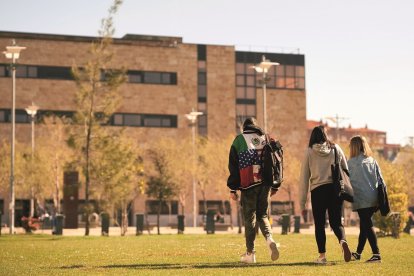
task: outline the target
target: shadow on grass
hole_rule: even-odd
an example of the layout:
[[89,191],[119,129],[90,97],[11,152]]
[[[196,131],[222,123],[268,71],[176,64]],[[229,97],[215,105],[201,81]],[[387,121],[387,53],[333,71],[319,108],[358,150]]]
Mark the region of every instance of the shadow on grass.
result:
[[[282,263],[267,263],[245,264],[237,262],[226,262],[222,263],[209,263],[187,264],[176,264],[172,263],[164,264],[160,263],[160,264],[118,264],[99,266],[94,268],[107,269],[169,269],[189,269],[187,268],[196,269],[203,269],[226,268],[235,268],[256,267],[289,266],[321,266],[311,262]],[[73,265],[71,266],[67,266],[59,267],[62,269],[74,269],[86,267],[83,265]],[[335,265],[335,262],[330,262],[325,265]]]

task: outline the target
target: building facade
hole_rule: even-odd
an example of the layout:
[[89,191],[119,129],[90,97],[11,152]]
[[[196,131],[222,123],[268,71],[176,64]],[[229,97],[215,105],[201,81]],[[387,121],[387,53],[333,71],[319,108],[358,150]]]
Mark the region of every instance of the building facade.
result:
[[[292,158],[300,158],[306,143],[306,108],[305,63],[304,54],[265,53],[237,51],[234,46],[192,44],[183,42],[182,37],[149,36],[128,34],[120,38],[114,38],[111,48],[114,54],[111,65],[113,69],[127,68],[127,81],[120,89],[122,100],[121,106],[112,116],[110,127],[119,127],[126,128],[129,135],[141,145],[156,137],[168,136],[177,139],[182,139],[191,135],[191,130],[185,115],[195,109],[204,113],[198,120],[197,131],[200,136],[224,138],[237,134],[238,125],[248,116],[255,116],[262,125],[263,119],[263,93],[260,83],[260,78],[251,67],[262,60],[262,55],[280,65],[269,70],[267,85],[267,111],[268,131],[278,138]],[[83,64],[89,57],[90,45],[97,37],[88,37],[31,33],[0,32],[0,49],[5,49],[14,38],[18,45],[28,47],[22,53],[18,61],[16,86],[16,138],[19,143],[30,143],[30,118],[24,110],[33,102],[40,107],[38,116],[52,113],[72,117],[76,109],[74,101],[76,86],[71,73],[71,67],[75,64]],[[12,100],[9,61],[2,55],[0,61],[0,139],[10,139],[11,112]],[[219,208],[227,222],[230,216],[235,217],[236,206],[228,201],[228,196],[218,196],[212,191],[206,194],[210,208]],[[134,213],[146,213],[151,221],[154,215],[154,204],[152,200],[140,197],[132,203],[130,222],[134,223]],[[178,212],[178,201],[174,201],[163,209],[162,225],[167,225]],[[0,210],[3,214],[3,223],[7,223],[8,190],[0,191]],[[27,211],[27,197],[17,195],[16,200],[16,216],[20,216]],[[272,203],[276,213],[285,206],[288,198],[285,192],[281,191]],[[186,225],[191,225],[193,211],[187,207]],[[202,208],[198,208],[198,222],[203,220]],[[83,192],[79,190],[79,204],[82,204]],[[77,179],[73,176],[67,178],[69,184]],[[187,198],[188,206],[192,206],[192,197]],[[40,124],[36,129],[36,133],[43,132]],[[288,202],[289,209],[295,204]],[[202,198],[198,191],[197,199]],[[227,179],[222,179],[224,186]],[[203,203],[198,200],[198,206]],[[17,224],[20,217],[16,217]]]

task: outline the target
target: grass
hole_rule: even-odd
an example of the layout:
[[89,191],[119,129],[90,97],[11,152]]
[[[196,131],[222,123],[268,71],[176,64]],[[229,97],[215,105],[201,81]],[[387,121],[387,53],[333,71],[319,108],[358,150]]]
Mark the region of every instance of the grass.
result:
[[[120,275],[229,275],[329,275],[413,275],[414,269],[414,238],[404,234],[399,240],[388,237],[379,239],[379,246],[382,252],[383,264],[366,264],[362,261],[345,263],[342,258],[340,247],[332,234],[327,236],[327,250],[328,264],[324,266],[312,264],[317,255],[314,236],[304,234],[274,235],[275,240],[280,243],[280,259],[271,263],[263,237],[256,240],[257,264],[253,265],[239,264],[239,255],[244,252],[244,239],[242,235],[150,235],[118,237],[59,237],[35,234],[31,235],[0,236],[0,275],[89,275],[93,274]],[[348,236],[350,247],[355,248],[358,236]],[[368,243],[362,259],[367,260],[371,252]]]

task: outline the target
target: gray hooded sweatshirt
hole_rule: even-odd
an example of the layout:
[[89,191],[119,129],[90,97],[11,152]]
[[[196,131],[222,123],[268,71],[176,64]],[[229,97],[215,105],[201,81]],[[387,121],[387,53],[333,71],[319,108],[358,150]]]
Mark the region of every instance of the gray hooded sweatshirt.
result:
[[[334,151],[326,141],[325,143],[321,144],[314,144],[311,148],[307,147],[302,165],[300,181],[300,196],[300,205],[303,211],[306,205],[307,197],[308,192],[313,190],[319,186],[332,183],[331,165],[334,164],[335,159],[335,155]],[[340,163],[343,169],[348,170],[346,158],[341,148],[337,145],[335,145]]]

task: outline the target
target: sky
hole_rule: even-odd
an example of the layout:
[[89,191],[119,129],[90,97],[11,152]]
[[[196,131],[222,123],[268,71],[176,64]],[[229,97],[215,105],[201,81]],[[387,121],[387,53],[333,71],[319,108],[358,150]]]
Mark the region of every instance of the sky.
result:
[[[125,0],[114,19],[116,32],[114,37],[122,37],[125,33],[182,37],[184,43],[223,45],[235,45],[237,50],[246,50],[305,54],[306,73],[307,119],[318,120],[337,116],[341,118],[339,126],[366,127],[387,132],[388,143],[406,144],[409,137],[414,136],[414,15],[414,0],[249,0]],[[81,36],[96,36],[100,27],[100,20],[106,16],[112,0],[16,0],[10,1],[0,0],[0,30],[9,31],[76,35]]]

